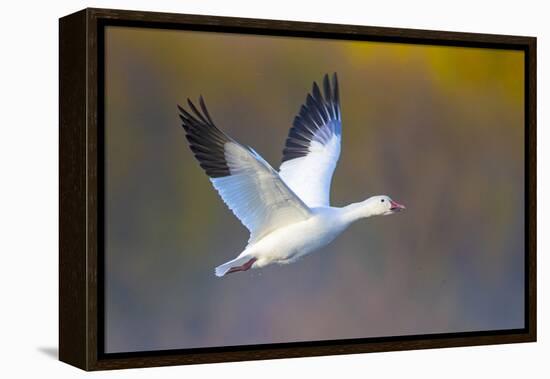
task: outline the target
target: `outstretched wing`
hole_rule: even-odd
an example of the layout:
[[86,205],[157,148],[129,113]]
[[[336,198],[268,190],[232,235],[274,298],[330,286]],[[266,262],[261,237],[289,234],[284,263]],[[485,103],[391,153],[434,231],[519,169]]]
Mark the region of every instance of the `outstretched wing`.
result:
[[215,126],[201,96],[200,101],[201,113],[189,99],[188,104],[191,112],[187,111],[178,105],[181,120],[189,145],[200,165],[209,177],[213,185],[226,204],[240,221],[247,227],[250,232],[249,244],[257,241],[277,228],[306,219],[310,216],[310,210],[287,186],[272,167],[258,154],[252,149],[238,143]]
[[323,81],[324,97],[318,86],[314,81],[312,92],[307,95],[305,104],[301,108],[299,113],[294,120],[283,151],[283,158],[279,174],[288,186],[310,207],[329,206],[331,181],[340,154],[341,138],[341,117],[339,99],[338,80],[335,72],[331,83],[327,74]]

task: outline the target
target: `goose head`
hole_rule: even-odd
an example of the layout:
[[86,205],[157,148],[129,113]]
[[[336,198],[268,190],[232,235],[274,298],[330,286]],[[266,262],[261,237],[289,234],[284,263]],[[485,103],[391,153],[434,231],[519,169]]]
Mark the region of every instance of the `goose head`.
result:
[[381,195],[377,196],[374,196],[367,199],[365,204],[369,211],[370,215],[374,216],[377,215],[389,215],[407,209],[404,205],[400,204],[393,200],[387,195]]

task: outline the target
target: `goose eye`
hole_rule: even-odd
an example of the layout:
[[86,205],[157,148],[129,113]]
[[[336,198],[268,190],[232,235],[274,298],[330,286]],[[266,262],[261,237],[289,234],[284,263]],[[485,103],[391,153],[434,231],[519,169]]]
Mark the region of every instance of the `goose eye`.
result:
[[386,200],[382,199],[381,198],[381,202],[384,202]]

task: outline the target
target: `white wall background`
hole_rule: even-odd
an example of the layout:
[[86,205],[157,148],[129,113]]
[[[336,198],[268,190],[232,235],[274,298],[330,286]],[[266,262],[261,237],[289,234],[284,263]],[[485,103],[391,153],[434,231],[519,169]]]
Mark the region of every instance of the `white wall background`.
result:
[[548,377],[550,370],[548,359],[550,351],[548,320],[550,303],[548,296],[548,253],[550,240],[545,215],[550,205],[547,197],[550,172],[546,167],[550,160],[548,119],[550,51],[550,27],[544,1],[406,1],[307,1],[287,0],[268,1],[222,0],[157,1],[133,0],[32,2],[20,0],[2,4],[0,89],[2,97],[0,132],[0,231],[0,305],[0,375],[5,378],[30,377],[78,378],[83,372],[57,361],[54,357],[57,353],[58,156],[58,41],[58,18],[87,6],[320,22],[538,36],[538,189],[539,237],[538,241],[539,343],[312,358],[131,370],[91,374],[95,376],[120,378],[137,377],[143,378],[220,377],[232,378],[254,376],[268,378],[310,375],[318,377],[417,377],[428,378],[501,377]]

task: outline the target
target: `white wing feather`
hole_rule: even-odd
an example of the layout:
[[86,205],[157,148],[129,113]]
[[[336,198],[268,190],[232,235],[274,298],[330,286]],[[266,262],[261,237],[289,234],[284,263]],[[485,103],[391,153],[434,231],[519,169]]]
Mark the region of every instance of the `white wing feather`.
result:
[[310,210],[288,187],[273,168],[258,154],[252,149],[239,144],[215,126],[210,117],[202,98],[199,101],[202,109],[202,115],[189,100],[189,105],[196,115],[192,115],[180,107],[181,117],[190,146],[200,164],[209,176],[213,185],[225,203],[250,232],[249,243],[254,243],[273,231],[283,226],[305,220],[311,216]]
[[305,156],[286,161],[280,166],[280,176],[291,189],[310,207],[329,206],[330,202],[330,191],[332,178],[340,153],[340,136],[333,135],[326,145],[313,141],[309,148],[309,153]]
[[273,231],[286,225],[305,220],[310,216],[309,208],[291,191],[269,164],[256,153],[236,143],[228,142],[225,146],[227,163],[232,175],[216,178],[211,178],[211,182],[227,205],[235,215],[248,229],[251,233],[249,243],[253,243]]
[[330,206],[330,192],[332,177],[340,155],[341,143],[341,119],[337,77],[334,73],[332,89],[327,75],[323,80],[324,91],[324,98],[315,82],[311,93],[307,97],[305,103],[296,117],[290,130],[283,153],[283,161],[279,173],[281,177],[290,188],[310,207]]

